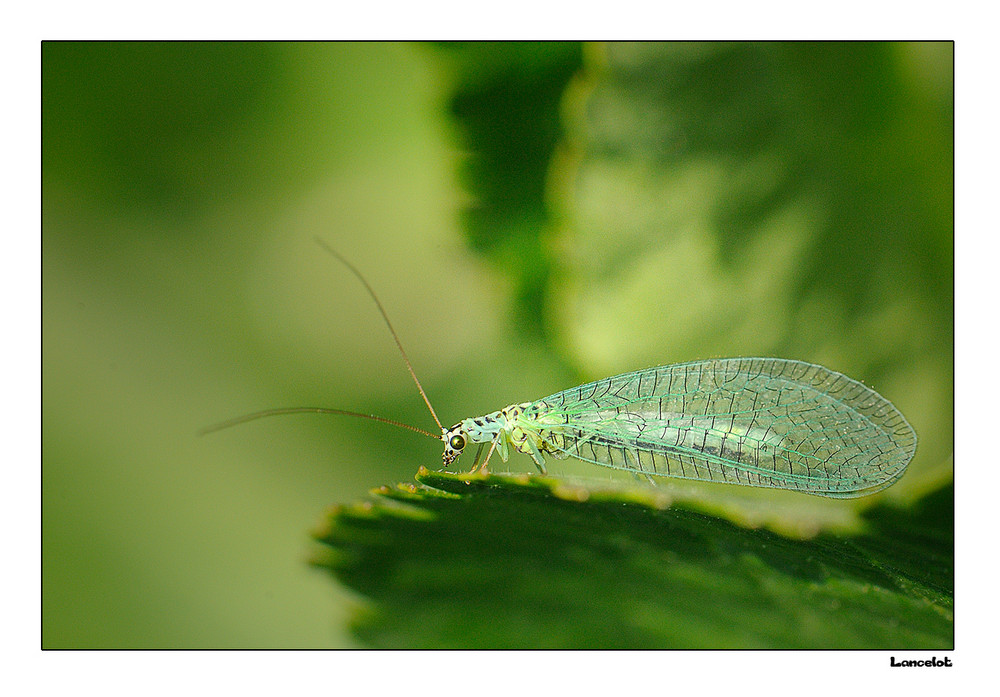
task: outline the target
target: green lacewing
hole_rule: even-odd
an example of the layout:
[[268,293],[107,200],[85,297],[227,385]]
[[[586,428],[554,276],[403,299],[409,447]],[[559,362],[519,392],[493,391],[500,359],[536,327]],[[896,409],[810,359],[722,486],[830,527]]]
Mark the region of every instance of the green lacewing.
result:
[[[710,359],[644,369],[591,382],[532,402],[515,404],[483,416],[465,419],[450,428],[443,427],[420,383],[383,306],[363,275],[344,257],[317,238],[317,242],[359,278],[377,306],[402,355],[408,369],[440,431],[440,435],[383,417],[330,408],[298,407],[257,412],[204,429],[206,433],[267,416],[307,412],[357,416],[412,430],[444,442],[443,466],[451,465],[471,442],[480,445],[472,472],[485,469],[495,450],[506,463],[511,449],[528,455],[544,475],[546,454],[557,459],[572,458],[638,474],[792,490],[833,498],[852,498],[870,494],[890,486],[902,476],[916,449],[917,435],[904,417],[887,399],[855,380],[816,364],[776,358],[740,358]],[[479,457],[485,444],[491,446],[482,465]]]

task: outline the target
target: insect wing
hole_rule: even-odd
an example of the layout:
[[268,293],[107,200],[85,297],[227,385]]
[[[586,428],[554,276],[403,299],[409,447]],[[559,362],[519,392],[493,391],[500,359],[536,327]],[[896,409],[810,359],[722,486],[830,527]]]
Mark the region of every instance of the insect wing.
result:
[[894,405],[861,383],[817,365],[781,359],[737,358],[700,361],[646,369],[601,380],[552,395],[529,405],[521,417],[524,429],[536,432],[547,450],[560,458],[569,455],[585,461],[639,473],[794,490],[826,496],[847,498],[865,495],[887,487],[901,477],[916,448],[916,434]]

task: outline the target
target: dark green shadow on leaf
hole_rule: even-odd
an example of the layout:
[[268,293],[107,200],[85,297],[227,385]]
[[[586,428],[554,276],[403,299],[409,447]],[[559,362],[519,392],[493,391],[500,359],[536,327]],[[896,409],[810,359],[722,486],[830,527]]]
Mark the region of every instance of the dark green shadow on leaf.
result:
[[538,339],[544,335],[542,311],[552,272],[552,260],[544,248],[543,237],[551,216],[547,199],[553,154],[564,135],[560,110],[566,86],[583,65],[582,45],[578,42],[461,42],[436,44],[451,61],[457,77],[449,106],[466,152],[460,175],[473,201],[464,211],[464,226],[470,247],[501,268],[514,283],[516,328]]

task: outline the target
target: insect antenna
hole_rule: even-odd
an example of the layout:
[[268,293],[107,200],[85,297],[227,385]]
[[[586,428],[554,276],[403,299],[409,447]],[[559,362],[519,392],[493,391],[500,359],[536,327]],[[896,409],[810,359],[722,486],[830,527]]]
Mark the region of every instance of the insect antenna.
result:
[[366,279],[357,268],[320,238],[316,236],[315,241],[325,250],[333,256],[351,271],[361,282],[375,303],[391,334],[402,356],[408,370],[432,416],[443,433],[445,430],[430,402],[417,376],[396,332],[393,327],[383,306],[376,294]]
[[241,416],[200,429],[197,433],[201,436],[258,419],[278,415],[308,413],[315,413],[352,416],[372,420],[410,430],[440,440],[441,436],[408,424],[375,415],[366,414],[337,409],[317,407],[292,407],[265,410]]
[[[406,429],[440,440],[442,436],[411,425],[380,416],[324,407],[291,407],[265,410],[244,415],[203,428],[197,432],[199,436],[204,435],[262,418],[279,415],[314,413],[351,416],[375,421]],[[375,303],[401,354],[408,370],[432,416],[443,434],[445,430],[437,416],[417,376],[381,302],[368,282],[356,267],[321,239],[317,237],[315,241],[326,251],[348,268],[361,282]]]

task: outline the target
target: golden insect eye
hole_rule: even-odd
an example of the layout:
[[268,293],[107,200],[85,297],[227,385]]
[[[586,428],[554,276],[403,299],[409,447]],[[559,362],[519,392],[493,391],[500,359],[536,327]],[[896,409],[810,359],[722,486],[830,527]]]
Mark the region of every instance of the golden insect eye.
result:
[[466,444],[466,440],[464,436],[460,435],[453,435],[449,441],[450,447],[455,450],[463,450]]

